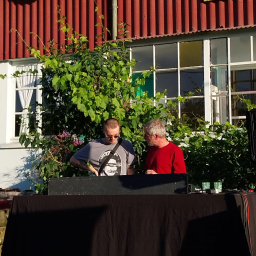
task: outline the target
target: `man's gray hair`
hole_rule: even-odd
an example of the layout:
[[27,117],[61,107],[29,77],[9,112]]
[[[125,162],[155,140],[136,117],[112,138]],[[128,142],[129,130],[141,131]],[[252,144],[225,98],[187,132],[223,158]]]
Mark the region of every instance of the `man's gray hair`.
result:
[[150,135],[153,136],[157,134],[161,137],[166,137],[166,132],[165,125],[158,119],[154,119],[152,120],[147,122],[144,126],[145,131]]

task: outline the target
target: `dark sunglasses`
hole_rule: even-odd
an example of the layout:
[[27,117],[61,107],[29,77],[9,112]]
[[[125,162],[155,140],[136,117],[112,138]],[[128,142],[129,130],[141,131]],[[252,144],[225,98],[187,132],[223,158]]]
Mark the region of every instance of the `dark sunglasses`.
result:
[[109,135],[105,134],[105,137],[111,139],[112,137],[115,138],[119,138],[120,135]]

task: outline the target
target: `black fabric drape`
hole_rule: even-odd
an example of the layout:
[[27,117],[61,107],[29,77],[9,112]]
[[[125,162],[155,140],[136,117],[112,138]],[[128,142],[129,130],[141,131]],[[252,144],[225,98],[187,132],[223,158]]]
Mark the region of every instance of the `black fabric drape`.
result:
[[[6,232],[3,249],[2,256],[41,256],[45,255],[78,256],[82,255],[97,256],[145,256],[204,256],[217,255],[248,256],[249,252],[241,219],[241,201],[239,195],[200,195],[116,195],[94,196],[90,195],[84,196],[34,196],[14,197]],[[251,204],[255,204],[256,196],[250,198]]]

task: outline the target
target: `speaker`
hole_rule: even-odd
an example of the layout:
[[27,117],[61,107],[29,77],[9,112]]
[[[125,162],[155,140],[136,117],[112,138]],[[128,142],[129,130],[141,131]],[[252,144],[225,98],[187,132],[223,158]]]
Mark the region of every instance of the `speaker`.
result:
[[256,161],[256,109],[252,109],[252,110],[246,112],[246,119],[247,127],[249,142],[249,148],[251,157],[253,161]]
[[48,191],[48,195],[116,195],[147,194],[187,194],[187,174],[160,174],[158,175],[135,175],[111,176],[102,176],[74,177],[52,178],[49,181]]

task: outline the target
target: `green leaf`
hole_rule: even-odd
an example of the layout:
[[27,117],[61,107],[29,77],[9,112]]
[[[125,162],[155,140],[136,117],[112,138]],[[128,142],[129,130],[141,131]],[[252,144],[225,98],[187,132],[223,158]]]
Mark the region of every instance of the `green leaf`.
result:
[[103,101],[101,101],[101,105],[99,106],[103,109],[106,109],[106,103]]
[[51,60],[50,64],[50,68],[51,67],[54,69],[58,67],[58,63],[56,59],[52,59],[54,60]]
[[118,108],[120,105],[117,99],[115,98],[112,99],[112,104],[116,106]]
[[34,55],[35,59],[36,58],[40,57],[40,50],[35,50],[33,47],[31,50],[31,55]]
[[133,128],[136,129],[137,127],[137,122],[134,118],[132,121]]
[[120,84],[116,81],[114,81],[114,86],[119,92],[120,88]]
[[51,60],[52,59],[48,58],[45,60],[45,67],[49,67],[51,62]]
[[63,33],[67,32],[67,28],[68,27],[64,26],[60,29]]
[[26,139],[26,134],[25,133],[21,133],[19,140],[19,142],[22,146],[25,141]]
[[90,110],[88,112],[89,116],[90,116],[92,121],[96,120],[95,119],[95,113],[91,107]]
[[107,120],[109,117],[109,112],[105,111],[103,114],[104,120]]
[[59,89],[58,88],[60,78],[59,77],[56,73],[52,81],[52,84],[55,90]]
[[186,97],[179,96],[178,95],[177,100],[184,103],[186,99]]
[[4,74],[0,74],[0,78],[3,79],[4,79],[8,76],[6,74],[2,75]]
[[70,143],[69,148],[72,152],[74,150],[74,146],[75,145],[71,144]]
[[98,96],[96,96],[95,99],[96,106],[99,107],[101,106],[101,102],[102,102],[101,98]]
[[66,78],[70,81],[72,80],[72,74],[66,74]]
[[80,76],[77,74],[76,73],[74,80],[75,83],[78,83],[80,79]]
[[117,107],[115,110],[115,114],[117,115],[119,120],[122,120],[125,116],[125,110],[122,108]]
[[24,145],[26,148],[27,148],[30,143],[30,139],[28,138],[26,138]]
[[132,134],[130,129],[128,128],[130,127],[123,127],[122,130],[123,134],[128,138],[131,137],[131,133]]
[[112,70],[115,74],[116,70],[116,66],[114,64],[112,67]]
[[129,71],[128,73],[126,67],[123,67],[122,70],[122,74],[126,74],[129,73]]

